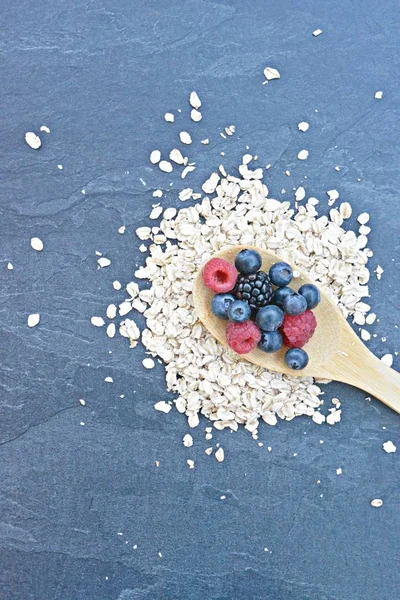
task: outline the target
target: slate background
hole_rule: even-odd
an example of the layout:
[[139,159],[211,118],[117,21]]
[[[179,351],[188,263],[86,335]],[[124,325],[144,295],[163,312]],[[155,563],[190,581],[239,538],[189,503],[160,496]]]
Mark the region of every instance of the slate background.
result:
[[[399,349],[399,131],[399,16],[397,2],[371,0],[177,1],[111,1],[21,0],[1,5],[0,207],[1,227],[0,462],[0,597],[5,600],[362,600],[395,600],[398,596],[399,454],[386,455],[380,447],[388,438],[400,447],[399,417],[377,401],[366,402],[364,393],[335,383],[326,387],[327,400],[337,395],[343,402],[343,421],[335,428],[319,427],[305,419],[260,428],[261,449],[246,432],[216,432],[213,439],[224,446],[227,458],[222,465],[205,455],[204,420],[194,433],[195,447],[186,450],[180,441],[188,429],[183,415],[156,413],[153,402],[166,398],[162,365],[150,372],[142,370],[143,348],[129,351],[125,339],[109,340],[89,323],[90,316],[103,314],[107,303],[124,298],[112,290],[112,280],[130,281],[135,265],[142,261],[134,231],[138,224],[146,223],[156,187],[165,189],[163,206],[181,206],[176,193],[185,186],[197,187],[220,161],[232,171],[248,144],[261,163],[273,165],[266,178],[272,197],[293,198],[293,187],[304,183],[326,211],[326,189],[336,188],[357,212],[371,212],[371,270],[379,263],[385,270],[381,283],[371,278],[371,304],[381,320],[370,329],[378,335],[369,345],[378,356]],[[189,152],[198,169],[182,183],[177,173],[167,176],[148,164],[151,149],[171,150],[181,129],[190,130],[195,141]],[[38,153],[24,144],[24,133],[45,124],[52,128]],[[189,119],[187,96],[195,88],[203,100],[203,122],[194,125]],[[262,71],[267,64],[279,68],[282,78],[264,87]],[[112,258],[111,268],[96,270],[95,249]],[[41,325],[29,331],[25,320],[30,312],[41,312]],[[224,142],[217,132],[234,122],[238,134]],[[40,255],[29,248],[32,235],[43,239],[46,248]],[[173,125],[163,122],[164,111],[183,109]],[[308,162],[297,161],[296,154],[303,147],[311,151]],[[306,135],[296,131],[301,119],[312,124]],[[383,508],[372,509],[370,499],[384,498]],[[188,457],[197,461],[193,472],[185,465]],[[209,148],[198,143],[204,136],[212,138]],[[383,101],[373,99],[377,89],[384,92]],[[116,230],[124,223],[128,230],[122,237]],[[318,26],[324,33],[316,39],[311,34]],[[113,376],[114,384],[104,383],[105,376]]]

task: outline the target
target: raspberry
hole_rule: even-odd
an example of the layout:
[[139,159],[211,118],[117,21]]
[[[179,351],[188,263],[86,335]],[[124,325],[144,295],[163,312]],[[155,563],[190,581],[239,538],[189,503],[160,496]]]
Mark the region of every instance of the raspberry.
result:
[[253,321],[248,320],[242,323],[234,322],[229,322],[226,329],[226,336],[229,347],[239,354],[246,354],[256,347],[261,338],[261,333],[260,331]]
[[284,345],[290,348],[302,348],[311,338],[316,328],[317,324],[316,318],[311,310],[306,310],[305,312],[299,315],[290,315],[286,314],[284,318],[281,330],[283,335],[283,341]]
[[215,258],[209,260],[203,268],[202,275],[203,281],[206,287],[217,293],[225,293],[231,291],[235,285],[236,282],[237,272],[234,265],[223,259]]

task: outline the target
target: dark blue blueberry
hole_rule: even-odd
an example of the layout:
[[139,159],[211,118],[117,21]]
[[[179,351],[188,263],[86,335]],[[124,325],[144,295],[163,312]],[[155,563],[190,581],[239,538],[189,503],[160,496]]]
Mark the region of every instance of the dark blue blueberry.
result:
[[290,348],[285,354],[285,361],[287,365],[290,369],[296,370],[300,370],[305,368],[309,362],[309,358],[307,353],[303,349],[297,348]]
[[236,256],[235,261],[235,266],[238,271],[243,274],[247,275],[254,274],[261,269],[262,260],[260,254],[254,250],[248,249],[244,249]]
[[295,293],[291,295],[287,295],[283,302],[283,308],[284,312],[290,315],[299,315],[303,313],[307,310],[307,302],[305,298],[301,295],[295,292]]
[[304,284],[299,288],[298,292],[306,299],[307,303],[307,308],[310,310],[316,307],[320,302],[321,298],[320,293],[318,289],[315,285],[311,284]]
[[251,315],[251,309],[248,303],[244,301],[240,300],[236,300],[228,307],[228,318],[232,321],[241,323],[248,320]]
[[282,287],[287,286],[291,281],[293,277],[293,271],[291,267],[288,263],[284,262],[279,262],[272,265],[269,271],[269,276],[271,281],[275,286]]
[[269,332],[277,330],[282,324],[284,316],[282,309],[277,306],[273,305],[268,305],[260,309],[259,309],[256,315],[256,322],[259,328],[264,331]]
[[283,287],[276,290],[275,291],[272,300],[273,303],[281,308],[283,308],[283,302],[286,297],[290,295],[292,295],[296,292],[294,290],[288,287]]
[[257,347],[265,352],[275,352],[279,350],[283,345],[283,341],[282,334],[278,331],[273,331],[269,332],[261,332],[261,339]]
[[236,300],[231,294],[225,293],[220,293],[222,294],[217,294],[213,296],[211,304],[211,308],[214,315],[220,318],[224,319],[228,319],[228,309],[231,304]]

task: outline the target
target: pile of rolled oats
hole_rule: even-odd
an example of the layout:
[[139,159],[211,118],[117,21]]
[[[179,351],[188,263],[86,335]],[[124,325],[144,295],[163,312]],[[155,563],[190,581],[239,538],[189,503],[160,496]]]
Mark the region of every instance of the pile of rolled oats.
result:
[[[236,431],[241,424],[255,436],[260,420],[274,426],[279,418],[289,420],[299,415],[307,415],[319,424],[326,422],[333,424],[341,419],[337,404],[326,418],[318,409],[322,403],[320,387],[309,377],[291,377],[269,371],[240,359],[228,348],[221,345],[203,326],[196,316],[193,305],[192,286],[198,270],[216,252],[229,245],[249,245],[273,250],[281,257],[303,270],[333,297],[345,316],[355,315],[358,323],[365,324],[365,315],[371,308],[361,299],[368,295],[369,272],[366,264],[372,252],[366,248],[367,237],[342,228],[343,221],[352,214],[348,202],[330,210],[329,216],[318,217],[316,210],[318,199],[310,198],[296,210],[290,209],[290,203],[268,198],[268,188],[262,183],[263,169],[250,170],[248,163],[238,167],[242,177],[213,175],[214,190],[207,184],[207,196],[196,204],[181,209],[177,214],[167,208],[164,212],[158,229],[138,229],[139,238],[151,241],[144,266],[136,270],[135,277],[152,283],[150,289],[141,290],[131,282],[127,287],[130,297],[128,303],[144,314],[147,327],[141,333],[141,340],[149,352],[160,357],[165,362],[167,389],[177,393],[175,404],[178,411],[186,414],[190,427],[197,427],[201,413],[212,421],[217,429],[230,428]],[[120,326],[120,334],[129,338],[132,347],[136,346],[140,333],[133,319],[126,317]]]
[[[228,348],[221,345],[201,324],[194,311],[192,289],[197,272],[213,254],[230,245],[254,246],[273,250],[283,259],[303,270],[331,295],[346,317],[352,315],[356,324],[363,328],[373,323],[376,316],[362,299],[368,295],[369,271],[366,264],[373,251],[367,249],[369,216],[366,212],[357,217],[361,226],[358,233],[342,228],[344,221],[353,215],[349,202],[340,203],[338,190],[327,191],[329,215],[319,217],[316,208],[320,200],[308,196],[303,186],[294,192],[295,210],[290,208],[290,203],[269,198],[262,168],[251,169],[252,154],[245,154],[238,169],[239,177],[228,175],[222,165],[205,180],[200,194],[191,188],[182,189],[178,195],[180,202],[198,202],[180,210],[153,205],[149,218],[154,222],[161,218],[159,226],[143,226],[136,229],[141,252],[149,252],[145,265],[136,271],[135,277],[151,283],[150,289],[140,289],[137,283],[131,282],[125,287],[129,297],[117,306],[113,304],[106,310],[108,337],[114,337],[117,330],[114,320],[118,314],[123,319],[119,325],[119,333],[130,340],[130,347],[134,348],[140,339],[150,354],[160,357],[166,364],[166,388],[177,394],[175,404],[178,411],[186,414],[190,427],[197,427],[201,413],[212,421],[217,429],[231,428],[236,431],[241,424],[256,437],[260,420],[274,426],[279,418],[289,420],[299,415],[308,415],[317,425],[326,422],[331,426],[341,420],[340,400],[334,398],[326,416],[319,409],[322,403],[320,387],[309,377],[292,377],[272,372],[241,359]],[[195,164],[174,147],[165,161],[157,149],[150,154],[150,162],[166,173],[182,166],[181,179],[195,169]],[[196,93],[192,92],[189,99],[191,121],[200,121],[202,103]],[[147,327],[141,333],[134,319],[126,316],[133,311],[143,313]],[[263,71],[267,81],[280,78],[279,71],[269,67]],[[192,136],[182,130],[178,136],[185,148],[192,144]],[[161,400],[155,404],[155,409],[168,413],[172,403]],[[236,128],[233,124],[219,133],[224,139],[235,134]],[[92,317],[92,323],[99,327],[107,324],[102,317]],[[309,122],[300,122],[298,128],[302,135],[309,129]],[[371,337],[367,329],[361,329],[361,337],[367,341]],[[299,159],[306,160],[309,152],[305,149],[298,154]],[[165,121],[172,123],[175,117],[172,113],[165,113]],[[153,198],[163,198],[162,190],[155,190]],[[119,281],[113,281],[115,291],[123,288]],[[202,145],[210,143],[208,138],[201,141]],[[124,233],[125,225],[117,231]]]

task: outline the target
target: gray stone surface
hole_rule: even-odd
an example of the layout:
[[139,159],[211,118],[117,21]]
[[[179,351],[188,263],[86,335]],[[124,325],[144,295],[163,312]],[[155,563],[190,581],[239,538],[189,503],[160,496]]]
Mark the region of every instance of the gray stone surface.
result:
[[[143,348],[129,351],[124,339],[109,340],[88,321],[118,296],[111,287],[112,280],[130,281],[135,264],[142,262],[133,230],[147,219],[155,187],[165,188],[164,206],[178,205],[177,192],[183,185],[177,174],[164,175],[147,163],[151,149],[169,150],[181,129],[192,131],[195,142],[190,154],[199,168],[185,181],[196,187],[222,159],[227,170],[235,167],[247,143],[263,164],[274,165],[266,177],[272,196],[292,198],[292,186],[306,183],[307,190],[323,200],[325,190],[334,188],[359,211],[371,212],[372,270],[380,263],[385,271],[381,282],[371,280],[371,304],[381,320],[372,329],[377,335],[369,345],[378,356],[399,350],[399,129],[399,7],[390,0],[327,0],[181,1],[96,0],[88,2],[20,0],[1,4],[1,65],[1,241],[0,450],[1,472],[0,515],[0,597],[5,600],[395,600],[399,594],[399,483],[398,454],[386,455],[380,447],[389,438],[400,447],[399,417],[377,401],[366,402],[364,393],[336,383],[325,387],[327,400],[336,395],[343,401],[343,420],[336,428],[319,427],[304,419],[260,429],[261,449],[246,432],[219,432],[213,438],[225,447],[225,464],[205,456],[204,420],[194,434],[194,448],[185,450],[180,440],[187,431],[186,419],[174,411],[167,416],[153,411],[154,401],[166,397],[161,364],[152,373],[142,370]],[[188,116],[187,96],[195,88],[204,101],[203,122],[191,125]],[[25,145],[24,133],[45,124],[52,129],[37,152]],[[278,67],[282,79],[262,86],[264,66]],[[110,269],[96,270],[95,249],[112,258]],[[237,134],[226,142],[217,135],[221,126],[236,124]],[[29,331],[25,320],[30,312],[41,312],[41,325]],[[40,255],[29,248],[32,235],[44,240],[45,250]],[[174,125],[163,122],[163,112],[183,108]],[[308,134],[299,134],[296,124],[303,119],[312,123]],[[297,161],[296,154],[303,146],[311,152],[308,162]],[[372,509],[370,499],[383,497],[383,508]],[[205,136],[213,141],[207,149],[198,143]],[[196,460],[196,470],[188,470],[186,458]],[[128,228],[123,237],[116,230],[123,222]],[[385,92],[382,101],[373,99],[377,89]],[[316,39],[311,34],[318,26],[324,33]],[[103,382],[111,374],[114,384]]]

